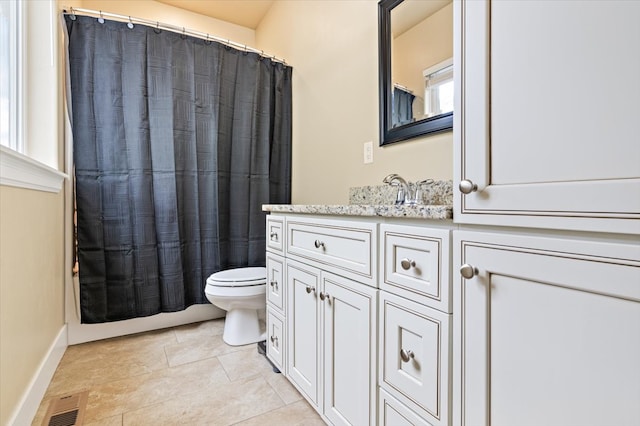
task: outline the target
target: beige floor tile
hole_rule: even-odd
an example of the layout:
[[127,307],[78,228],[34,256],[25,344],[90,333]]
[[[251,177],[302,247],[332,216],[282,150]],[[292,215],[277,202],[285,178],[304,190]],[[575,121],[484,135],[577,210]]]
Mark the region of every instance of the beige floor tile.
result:
[[270,369],[269,372],[264,374],[263,375],[269,384],[286,404],[291,404],[295,402],[303,399],[302,395],[298,392],[296,388],[281,374],[273,373]]
[[262,377],[258,376],[247,380],[242,380],[223,385],[215,385],[200,389],[197,393],[177,397],[165,402],[129,412],[124,413],[123,424],[128,426],[133,425],[214,425],[226,426],[275,409],[284,405],[282,401]]
[[236,424],[238,426],[324,426],[325,423],[310,405],[303,400],[251,418]]
[[219,361],[215,357],[205,360],[162,370],[126,379],[113,381],[93,387],[89,394],[85,419],[88,422],[97,420],[158,403],[196,393],[201,389],[213,386],[221,386],[229,382],[227,377]]
[[271,371],[271,368],[269,363],[264,356],[258,353],[255,343],[253,346],[253,350],[246,350],[234,352],[218,356],[218,357],[228,376],[231,381],[267,373]]
[[190,340],[170,345],[165,346],[165,351],[169,366],[175,366],[222,355],[229,353],[246,350],[255,349],[255,344],[243,346],[231,346],[226,344],[222,339],[222,335],[216,335],[196,340]]
[[82,426],[122,426],[123,424],[122,414],[121,414],[114,416],[97,420],[89,423],[85,422]]
[[[77,345],[68,347],[31,425],[40,426],[53,397],[86,389],[90,390],[84,426],[155,425],[159,424],[194,425],[228,425],[250,419],[265,416],[261,424],[269,421],[278,426],[302,424],[314,425],[319,418],[311,416],[303,407],[310,408],[297,391],[281,374],[273,373],[271,366],[258,352],[255,344],[237,347],[226,345],[222,339],[224,320],[212,320],[168,329]],[[291,409],[281,410],[286,404],[293,404]],[[298,416],[303,423],[295,422]]]
[[66,353],[56,371],[46,394],[47,397],[74,392],[107,382],[146,374],[163,369],[168,367],[167,358],[162,346],[146,346],[142,343],[137,350],[126,351],[116,350],[110,353],[101,351],[97,352],[83,351],[86,357],[80,358],[75,358],[78,351],[72,347],[68,349],[75,359],[68,359]]
[[205,338],[218,335],[222,335],[224,330],[224,318],[185,325],[183,326],[175,327],[174,330],[177,342],[184,342],[189,340]]

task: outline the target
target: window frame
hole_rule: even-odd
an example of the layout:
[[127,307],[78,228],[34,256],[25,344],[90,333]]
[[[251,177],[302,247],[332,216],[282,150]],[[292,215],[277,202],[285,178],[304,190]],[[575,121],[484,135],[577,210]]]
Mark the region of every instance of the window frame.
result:
[[4,3],[9,7],[8,46],[2,46],[8,54],[8,115],[8,139],[0,138],[0,144],[20,153],[24,153],[25,149],[24,143],[23,122],[23,101],[24,97],[23,82],[23,75],[24,19],[24,6],[23,2],[17,1],[8,1]]

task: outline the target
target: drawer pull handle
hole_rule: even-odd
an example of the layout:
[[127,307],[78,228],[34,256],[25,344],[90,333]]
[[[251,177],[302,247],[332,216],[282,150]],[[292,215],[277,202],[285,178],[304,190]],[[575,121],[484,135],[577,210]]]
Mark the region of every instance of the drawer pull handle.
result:
[[328,293],[319,292],[321,293],[319,295],[321,300],[324,301],[326,299],[329,303],[331,302],[330,298],[330,294]]
[[406,363],[407,362],[408,362],[415,357],[415,354],[410,350],[406,351],[403,349],[401,349],[400,354],[401,360]]
[[412,267],[415,267],[416,265],[415,261],[407,258],[405,258],[401,260],[401,266],[404,270],[408,270]]
[[306,287],[306,291],[309,295],[311,292],[315,292],[315,287],[308,286]]
[[465,264],[460,267],[460,274],[466,279],[470,279],[474,277],[474,276],[478,274],[478,269],[473,266],[469,264]]
[[324,250],[325,246],[325,243],[319,240],[315,240],[314,244],[316,248],[321,248],[321,246]]
[[278,234],[274,232],[273,231],[270,235],[270,239],[273,241],[278,241]]

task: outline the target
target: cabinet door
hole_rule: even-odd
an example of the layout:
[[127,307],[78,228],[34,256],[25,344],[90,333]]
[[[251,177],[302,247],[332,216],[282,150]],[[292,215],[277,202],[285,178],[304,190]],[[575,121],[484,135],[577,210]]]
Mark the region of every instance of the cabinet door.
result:
[[335,275],[322,272],[323,292],[321,296],[323,306],[324,344],[324,415],[335,425],[375,425],[376,411],[376,373],[375,368],[376,336],[375,332],[376,290]]
[[546,424],[591,426],[640,424],[640,307],[640,249],[637,245],[599,244],[591,242],[519,237],[455,231],[455,264],[468,264],[477,274],[468,280],[457,275],[455,286],[455,306],[454,373],[456,386],[455,405],[456,424],[479,426],[534,426]]
[[468,180],[478,188],[465,196],[456,188],[454,214],[457,222],[633,233],[640,233],[640,151],[638,118],[640,114],[640,24],[640,1],[600,1],[580,2],[564,0],[550,2],[473,0],[456,3],[456,86],[459,90],[456,108],[455,147],[456,181]]
[[296,262],[287,260],[286,278],[287,282],[287,336],[288,340],[287,353],[288,377],[314,406],[321,406],[321,402],[318,387],[320,376],[319,361],[320,313],[318,307],[318,294],[320,282],[318,269]]

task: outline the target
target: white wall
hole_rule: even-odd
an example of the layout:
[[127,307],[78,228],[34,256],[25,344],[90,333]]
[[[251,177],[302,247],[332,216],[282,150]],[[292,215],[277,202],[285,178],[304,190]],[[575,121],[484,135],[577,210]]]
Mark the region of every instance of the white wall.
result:
[[[378,21],[377,0],[312,1],[278,0],[256,30],[257,47],[287,60],[294,68],[293,85],[293,202],[304,204],[340,204],[348,202],[348,188],[353,186],[376,185],[389,173],[396,172],[411,180],[430,177],[434,178],[451,179],[453,174],[452,131],[379,148],[378,117]],[[374,141],[374,164],[363,165],[363,143],[367,141]]]

